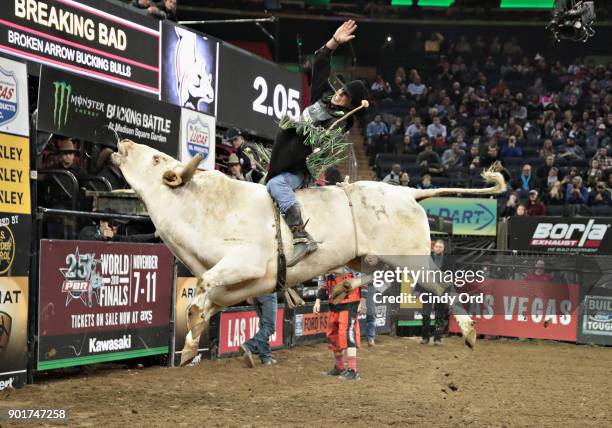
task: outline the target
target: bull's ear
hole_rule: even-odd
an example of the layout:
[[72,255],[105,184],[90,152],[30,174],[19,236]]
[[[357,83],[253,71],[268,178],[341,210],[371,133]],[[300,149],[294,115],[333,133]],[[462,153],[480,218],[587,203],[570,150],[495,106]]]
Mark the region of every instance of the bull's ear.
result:
[[183,182],[179,174],[172,170],[167,170],[163,175],[163,183],[172,188],[175,188],[180,186],[184,183]]
[[203,154],[199,153],[193,157],[180,173],[180,177],[183,183],[186,183],[190,181],[203,158]]

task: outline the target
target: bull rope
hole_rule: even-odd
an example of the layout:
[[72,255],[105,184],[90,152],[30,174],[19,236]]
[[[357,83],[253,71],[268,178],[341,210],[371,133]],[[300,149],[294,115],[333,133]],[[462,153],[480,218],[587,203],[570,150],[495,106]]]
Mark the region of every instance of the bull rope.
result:
[[338,183],[337,185],[342,188],[348,201],[348,204],[350,208],[352,221],[354,230],[355,242],[355,254],[354,259],[358,256],[359,252],[357,227],[355,217],[353,203],[349,195],[347,190],[348,180],[348,175],[344,183]]
[[304,301],[295,290],[287,286],[286,279],[286,258],[284,252],[280,220],[280,209],[275,203],[273,209],[274,213],[277,245],[277,275],[275,292],[283,292],[285,301],[289,309],[293,309],[297,306],[304,305]]

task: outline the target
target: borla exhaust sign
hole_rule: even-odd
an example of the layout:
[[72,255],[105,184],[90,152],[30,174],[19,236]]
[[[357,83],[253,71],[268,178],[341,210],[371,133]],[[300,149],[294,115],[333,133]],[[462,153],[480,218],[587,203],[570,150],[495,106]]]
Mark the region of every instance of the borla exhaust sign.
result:
[[569,252],[607,254],[612,254],[612,238],[609,230],[612,223],[612,218],[572,218],[550,217],[514,217],[509,220],[509,245],[511,249],[529,251],[540,251],[552,253],[564,253]]

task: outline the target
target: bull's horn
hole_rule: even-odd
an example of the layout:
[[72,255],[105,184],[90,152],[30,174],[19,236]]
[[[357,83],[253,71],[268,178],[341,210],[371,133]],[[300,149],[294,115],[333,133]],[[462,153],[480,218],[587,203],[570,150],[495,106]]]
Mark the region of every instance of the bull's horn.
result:
[[183,183],[189,182],[193,176],[203,158],[203,154],[199,153],[193,157],[181,172],[180,176]]
[[163,182],[168,186],[174,188],[178,187],[188,182],[193,176],[198,166],[202,159],[203,155],[200,153],[193,157],[190,161],[178,174],[173,170],[166,171],[163,175]]
[[179,174],[172,170],[167,170],[163,175],[163,183],[172,188],[174,188],[178,187],[182,184],[182,180]]

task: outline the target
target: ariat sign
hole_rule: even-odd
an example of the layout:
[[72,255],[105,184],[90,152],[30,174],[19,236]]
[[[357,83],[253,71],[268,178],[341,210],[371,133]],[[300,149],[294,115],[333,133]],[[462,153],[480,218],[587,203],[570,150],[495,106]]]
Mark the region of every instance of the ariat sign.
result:
[[121,339],[99,340],[96,338],[89,338],[89,352],[94,353],[127,350],[131,349],[131,335],[123,335]]
[[608,230],[612,222],[612,218],[574,218],[570,219],[557,217],[514,217],[509,220],[508,233],[508,244],[510,249],[528,251],[540,251],[552,253],[559,253],[563,252],[578,253],[612,254],[612,239]]

